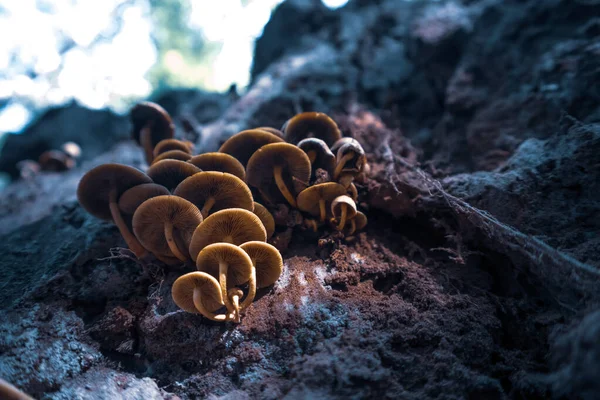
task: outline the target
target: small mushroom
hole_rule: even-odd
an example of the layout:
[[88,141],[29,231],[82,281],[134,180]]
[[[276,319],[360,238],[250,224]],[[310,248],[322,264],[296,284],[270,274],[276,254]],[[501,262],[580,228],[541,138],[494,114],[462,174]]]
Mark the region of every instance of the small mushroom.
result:
[[241,179],[234,175],[228,173],[212,171],[202,171],[182,181],[175,190],[174,194],[190,201],[201,209],[202,214],[205,218],[212,212],[230,208],[242,208],[248,210],[253,210],[253,200],[251,192],[247,185]]
[[75,160],[79,159],[81,156],[82,151],[80,146],[76,143],[71,141],[67,142],[66,142],[61,146],[61,150],[67,155],[71,158]]
[[336,165],[336,159],[334,154],[330,150],[326,143],[320,139],[312,138],[308,138],[300,141],[297,146],[306,153],[311,163],[312,176],[314,175],[316,170],[320,168],[324,170],[328,173],[330,178],[333,177],[333,173]]
[[283,139],[276,135],[266,131],[258,129],[253,129],[240,132],[232,136],[227,140],[223,144],[220,148],[219,152],[228,154],[234,157],[244,166],[246,166],[251,156],[260,148],[265,145],[273,143],[284,142]]
[[366,159],[364,150],[358,141],[353,140],[340,146],[336,155],[336,166],[333,177],[334,180],[338,180],[342,172],[351,172],[355,175],[361,172],[366,162]]
[[283,267],[283,260],[279,251],[273,246],[267,243],[259,241],[252,241],[244,243],[240,246],[249,256],[252,262],[252,270],[250,276],[248,288],[248,294],[246,298],[242,303],[240,308],[244,309],[250,305],[255,297],[256,289],[267,287],[275,283],[282,273]]
[[41,168],[39,164],[35,161],[27,159],[17,162],[16,166],[19,171],[20,178],[27,180],[31,179],[40,172]]
[[133,215],[137,208],[145,201],[151,198],[163,195],[169,195],[170,193],[168,189],[161,185],[153,183],[147,183],[145,184],[137,185],[125,191],[119,198],[118,205],[122,213],[130,215]]
[[216,212],[208,217],[198,226],[194,232],[190,243],[189,250],[192,259],[196,260],[198,255],[203,248],[211,244],[223,242],[238,245],[250,241],[266,241],[266,230],[258,217],[250,211],[238,208],[231,208]]
[[170,150],[159,154],[153,159],[152,164],[153,165],[162,160],[171,159],[182,161],[187,161],[192,157],[189,153],[179,150]]
[[175,257],[184,262],[189,259],[187,250],[194,231],[203,219],[197,207],[188,201],[176,196],[164,195],[151,198],[142,203],[134,213],[132,223],[134,233],[144,247],[156,254],[171,257]]
[[273,134],[283,139],[284,137],[284,136],[283,132],[275,128],[263,126],[264,127],[258,127],[254,129],[257,129],[262,130]]
[[211,320],[222,322],[228,320],[227,315],[221,314],[215,314],[215,312],[225,305],[222,296],[220,287],[218,281],[212,276],[204,272],[195,271],[181,276],[173,283],[172,290],[172,297],[176,305],[185,311],[192,313],[199,313]]
[[178,139],[164,139],[157,143],[153,150],[153,156],[156,157],[160,154],[173,150],[177,150],[182,151],[191,155],[192,151],[192,147],[190,147],[191,142],[182,141]]
[[268,240],[272,236],[275,230],[275,222],[273,217],[271,213],[267,210],[268,209],[259,203],[254,202],[254,206],[253,213],[258,216],[266,230],[267,238]]
[[175,189],[183,180],[202,171],[193,165],[183,161],[170,159],[165,159],[151,165],[147,171],[148,175],[154,182],[164,186],[168,189],[171,190]]
[[204,272],[218,278],[221,290],[221,293],[228,311],[234,313],[234,315],[239,315],[239,304],[235,308],[230,300],[228,294],[228,289],[245,283],[249,281],[252,271],[252,261],[246,252],[239,247],[229,243],[213,243],[203,248],[199,253],[196,261],[196,265],[199,271]]
[[336,197],[346,194],[346,189],[340,184],[332,182],[325,183],[314,185],[304,190],[298,195],[297,200],[298,208],[302,211],[306,212],[314,216],[319,216],[320,222],[326,222],[327,208]]
[[132,137],[137,143],[141,145],[144,150],[147,163],[150,164],[153,160],[153,149],[160,141],[174,137],[174,126],[168,113],[160,105],[150,102],[142,102],[133,107],[130,113],[130,118],[133,125],[132,133]]
[[240,323],[240,311],[241,309],[240,304],[240,300],[243,296],[243,291],[238,288],[233,288],[228,290],[228,298],[233,307],[234,311],[232,314],[233,315],[233,319],[236,323]]
[[0,378],[0,399],[5,400],[34,400],[33,398],[23,392],[15,386]]
[[350,143],[351,143],[356,140],[355,139],[350,137],[342,137],[333,144],[330,148],[330,149],[332,152],[332,153],[336,154],[340,147],[345,144]]
[[187,161],[204,171],[215,171],[226,172],[236,176],[242,180],[245,180],[245,170],[243,165],[235,158],[229,154],[218,152],[211,152],[194,156]]
[[152,183],[151,179],[144,173],[132,167],[119,164],[104,164],[89,170],[81,179],[77,191],[77,198],[84,209],[97,218],[114,221],[128,246],[138,258],[144,257],[147,253],[146,249],[141,245],[135,236],[131,233],[123,219],[121,212],[118,206],[118,200],[122,193],[135,186],[147,183]]
[[310,161],[305,153],[297,147],[288,143],[274,143],[263,146],[254,153],[248,162],[246,174],[248,183],[257,188],[266,199],[272,202],[279,192],[291,206],[296,207],[296,196],[307,187],[311,173]]
[[356,205],[354,201],[350,197],[346,195],[342,195],[334,199],[331,204],[331,211],[336,221],[339,220],[339,223],[336,228],[340,231],[343,229],[348,219],[353,219],[357,212]]
[[296,144],[303,139],[313,137],[323,140],[329,147],[341,138],[341,133],[336,123],[326,114],[318,112],[306,112],[298,114],[286,122],[282,128],[285,138],[288,143]]
[[352,235],[356,232],[362,230],[367,224],[367,218],[365,214],[359,211],[357,211],[356,216],[355,214],[354,218],[350,219],[350,228],[349,228],[347,233],[348,235]]
[[41,154],[38,160],[38,162],[42,170],[45,171],[60,172],[68,170],[75,166],[75,161],[65,153],[61,151],[57,150],[50,150]]

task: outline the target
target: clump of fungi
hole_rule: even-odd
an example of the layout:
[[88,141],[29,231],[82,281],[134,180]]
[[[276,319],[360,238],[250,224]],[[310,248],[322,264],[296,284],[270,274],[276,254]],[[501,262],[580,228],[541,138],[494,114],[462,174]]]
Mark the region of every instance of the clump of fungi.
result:
[[[241,312],[252,304],[257,290],[274,284],[282,272],[283,262],[279,249],[268,243],[278,231],[291,229],[296,226],[318,232],[320,228],[327,227],[348,238],[367,225],[367,217],[357,209],[358,192],[352,181],[366,169],[365,152],[356,140],[342,136],[337,124],[324,113],[310,112],[297,115],[284,124],[282,131],[273,128],[263,127],[242,131],[224,142],[218,152],[195,155],[193,143],[174,138],[174,127],[167,112],[156,104],[145,102],[135,106],[131,112],[133,127],[132,137],[141,145],[149,165],[146,172],[121,164],[105,164],[90,170],[81,180],[77,193],[80,204],[92,215],[115,223],[131,251],[142,261],[151,255],[169,266],[183,265],[194,266],[198,270],[181,275],[172,286],[173,301],[183,310],[202,315],[210,320],[240,322]],[[296,215],[292,220],[279,217],[284,209],[284,215]]]

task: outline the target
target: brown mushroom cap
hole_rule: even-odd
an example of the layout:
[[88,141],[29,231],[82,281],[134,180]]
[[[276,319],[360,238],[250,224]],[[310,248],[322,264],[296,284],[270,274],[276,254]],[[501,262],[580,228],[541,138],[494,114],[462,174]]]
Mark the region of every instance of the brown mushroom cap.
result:
[[143,128],[151,128],[151,140],[153,148],[162,140],[174,137],[174,126],[168,113],[162,107],[155,103],[149,102],[142,102],[133,107],[130,113],[130,118],[133,125],[132,134],[132,138],[138,143],[140,143],[140,135]]
[[243,165],[235,158],[229,154],[218,152],[211,152],[194,156],[187,161],[204,171],[215,171],[226,172],[236,176],[242,180],[245,180],[245,170]]
[[275,230],[275,222],[273,217],[271,213],[262,205],[260,203],[254,202],[254,206],[253,213],[258,216],[262,223],[265,228],[267,236],[267,239],[271,237]]
[[50,150],[41,154],[38,160],[38,162],[42,170],[45,171],[59,172],[68,170],[74,167],[75,163],[72,158],[62,151],[54,150]]
[[361,230],[366,226],[368,221],[366,215],[363,213],[359,211],[358,210],[353,220],[356,226],[354,231],[358,231]]
[[199,313],[194,304],[193,297],[194,290],[198,289],[201,293],[201,301],[205,309],[210,312],[213,312],[224,306],[220,286],[217,280],[210,275],[203,272],[196,271],[181,276],[173,283],[172,290],[172,297],[176,305],[185,311],[192,313]]
[[138,207],[133,216],[132,224],[134,233],[144,247],[154,253],[171,257],[175,255],[167,241],[165,227],[170,225],[177,248],[187,257],[187,251],[192,235],[203,219],[198,208],[188,201],[176,196],[167,195],[154,197],[147,200]]
[[248,183],[267,195],[271,201],[276,201],[276,199],[287,199],[293,207],[295,202],[291,202],[287,197],[284,197],[277,183],[276,170],[280,169],[282,180],[294,200],[299,193],[307,187],[311,173],[311,165],[307,155],[302,150],[295,146],[288,143],[274,143],[263,146],[254,153],[248,162],[246,174]]
[[95,217],[106,220],[113,220],[109,206],[111,191],[113,191],[115,203],[123,192],[135,186],[147,183],[152,183],[152,179],[142,172],[130,166],[119,164],[104,164],[94,168],[86,173],[81,179],[77,191],[77,198],[84,209]]
[[191,154],[192,151],[189,144],[183,141],[176,139],[164,139],[157,143],[154,148],[153,153],[154,157],[157,157],[158,155],[168,151],[175,150],[179,150],[189,154]]
[[[242,208],[248,210],[253,210],[253,200],[251,192],[247,185],[241,179],[234,175],[228,173],[213,171],[202,171],[182,181],[175,190],[174,194],[190,201],[194,204],[207,215],[211,213],[228,208]],[[207,204],[210,200],[213,204]]]
[[136,209],[145,201],[151,198],[163,195],[168,195],[171,193],[164,186],[153,183],[148,183],[144,184],[138,185],[127,190],[120,196],[118,201],[119,209],[125,214],[133,215]]
[[171,191],[178,186],[185,179],[202,171],[193,165],[183,161],[170,159],[165,159],[151,165],[147,171],[148,175],[154,182],[164,186]]
[[298,208],[303,211],[315,216],[321,216],[321,210],[320,201],[324,201],[323,210],[327,210],[331,205],[332,201],[339,196],[346,194],[346,189],[340,184],[332,182],[325,183],[314,185],[304,190],[298,195],[297,200]]
[[13,385],[6,381],[0,378],[0,399],[5,400],[34,400],[34,399]]
[[252,261],[246,252],[239,247],[229,243],[214,243],[203,248],[198,255],[196,263],[198,270],[209,274],[215,277],[219,277],[219,267],[220,263],[225,263],[228,265],[226,279],[228,288],[243,284],[249,280],[252,268]]
[[331,151],[325,142],[320,139],[314,138],[307,138],[300,141],[297,146],[305,152],[311,161],[311,166],[313,174],[314,174],[317,168],[324,169],[332,178],[336,163],[335,155]]
[[265,131],[273,134],[283,139],[284,137],[284,136],[283,132],[275,128],[263,126],[264,127],[258,127],[254,129],[256,129]]
[[195,230],[190,244],[189,251],[192,259],[196,259],[201,250],[210,244],[222,242],[231,243],[237,245],[250,241],[266,241],[266,230],[258,217],[250,211],[238,208],[232,208],[219,211],[207,217]]
[[295,116],[286,122],[282,130],[288,143],[296,144],[302,140],[309,137],[313,137],[321,139],[329,146],[341,138],[341,132],[335,122],[326,114],[318,112],[305,112]]
[[332,153],[336,154],[339,148],[343,145],[349,143],[357,142],[356,139],[349,137],[342,137],[333,144],[330,149]]
[[223,144],[219,150],[219,152],[228,154],[234,157],[244,166],[246,166],[251,156],[260,148],[265,145],[273,143],[283,142],[284,140],[276,135],[260,129],[253,129],[240,132],[232,136]]
[[155,156],[152,162],[152,164],[154,164],[160,161],[167,159],[172,159],[182,161],[187,161],[192,157],[189,153],[179,150],[171,150],[160,153],[159,155]]
[[336,197],[331,204],[331,211],[334,217],[337,219],[341,213],[341,209],[343,205],[347,205],[347,220],[355,217],[357,212],[356,205],[354,201],[350,197],[346,195]]
[[277,281],[283,269],[283,261],[280,253],[275,247],[267,243],[258,241],[253,241],[242,244],[240,247],[249,255],[256,270],[256,288],[263,288],[271,285]]
[[362,147],[359,142],[354,139],[344,144],[337,149],[336,158],[337,162],[344,162],[343,170],[347,170],[349,169],[354,170],[361,171],[366,161],[364,149]]

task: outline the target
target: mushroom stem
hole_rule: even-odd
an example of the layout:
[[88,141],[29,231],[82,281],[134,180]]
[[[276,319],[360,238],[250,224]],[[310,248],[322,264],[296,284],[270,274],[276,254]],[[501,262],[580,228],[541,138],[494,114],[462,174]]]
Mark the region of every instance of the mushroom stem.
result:
[[275,166],[273,172],[276,183],[280,191],[292,207],[297,208],[296,201],[293,195],[289,191],[283,179],[282,174],[282,167],[278,165],[279,166]]
[[110,194],[109,202],[109,206],[111,213],[112,218],[115,224],[116,225],[130,250],[135,254],[138,259],[144,258],[148,253],[146,249],[142,246],[135,236],[131,233],[122,217],[121,213],[118,207],[116,192],[114,189]]
[[334,171],[334,175],[333,177],[335,181],[337,181],[340,174],[347,161],[351,160],[354,156],[354,153],[350,152],[346,154],[337,162],[336,167]]
[[227,287],[227,280],[228,264],[224,262],[219,262],[219,282],[223,299],[228,312],[233,313],[235,310],[233,305],[230,301],[228,296]]
[[348,235],[352,235],[356,230],[356,223],[354,219],[351,219],[350,222],[350,228],[348,232]]
[[240,309],[242,310],[246,308],[251,304],[255,297],[256,293],[256,269],[253,265],[248,285],[248,293],[246,297],[242,303],[241,302]]
[[215,203],[215,198],[211,196],[212,197],[207,198],[205,202],[201,211],[203,218],[205,218],[209,215],[208,214],[214,205]]
[[141,130],[140,135],[140,143],[144,151],[146,160],[148,164],[151,164],[153,160],[153,150],[151,134],[152,132],[148,125]]
[[351,194],[351,198],[356,202],[358,199],[358,193],[356,187],[352,182],[348,187],[347,189],[349,194]]
[[340,222],[337,228],[340,232],[342,230],[345,225],[347,216],[347,207],[349,207],[345,204],[342,204],[341,207],[341,213]]
[[239,303],[240,295],[243,294],[240,289],[235,288],[230,290],[231,294],[231,296],[230,300],[233,306],[234,310],[234,322],[239,323],[241,318],[240,313],[240,305]]
[[315,162],[317,154],[315,150],[310,150],[306,153],[310,161],[311,165]]
[[320,217],[320,222],[324,222],[326,219],[326,203],[324,199],[320,199],[319,201]]
[[211,320],[220,322],[227,321],[229,316],[224,314],[215,314],[208,311],[204,306],[201,300],[201,292],[199,288],[195,288],[193,294],[193,301],[196,308],[200,314],[207,318]]
[[187,257],[180,251],[174,239],[173,234],[173,223],[165,223],[164,230],[165,238],[169,247],[169,248],[175,257],[184,262],[187,261]]

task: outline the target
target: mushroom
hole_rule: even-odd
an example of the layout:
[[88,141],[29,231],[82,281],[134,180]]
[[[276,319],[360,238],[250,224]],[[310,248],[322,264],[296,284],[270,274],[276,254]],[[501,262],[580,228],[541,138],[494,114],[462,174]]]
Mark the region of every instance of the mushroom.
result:
[[247,174],[247,182],[258,189],[265,198],[273,203],[273,197],[280,193],[287,201],[292,206],[296,208],[296,196],[307,187],[311,173],[310,161],[305,153],[297,147],[288,143],[274,143],[263,146],[254,153],[248,162],[246,174]]
[[151,198],[163,195],[169,195],[170,193],[168,189],[161,185],[153,183],[147,183],[135,186],[125,191],[119,198],[118,202],[119,208],[123,214],[133,215],[137,208],[145,201]]
[[328,173],[330,178],[332,177],[336,164],[336,159],[334,154],[330,150],[326,143],[323,140],[315,138],[309,138],[301,140],[301,141],[296,145],[306,153],[311,163],[312,175],[314,175],[318,167],[324,170]]
[[220,148],[219,152],[228,154],[234,157],[244,166],[246,166],[251,156],[260,148],[265,145],[273,143],[284,142],[282,138],[276,135],[266,131],[258,129],[253,129],[240,132],[232,136],[227,140],[223,144]]
[[228,311],[236,314],[236,322],[239,322],[239,304],[234,304],[230,299],[228,293],[228,289],[245,283],[249,281],[252,273],[252,261],[248,254],[238,246],[228,243],[213,243],[203,248],[199,253],[196,261],[196,265],[199,271],[204,272],[218,278],[222,296]]
[[202,171],[193,165],[183,161],[170,159],[165,159],[151,165],[147,171],[148,175],[154,182],[164,186],[171,191],[178,186],[183,181],[187,178]]
[[61,146],[61,150],[67,155],[71,158],[75,160],[80,158],[82,152],[81,148],[77,143],[70,141],[65,143]]
[[355,141],[355,139],[350,137],[343,137],[338,140],[332,145],[331,145],[330,149],[332,152],[332,153],[336,154],[340,147],[345,144]]
[[170,150],[159,154],[153,159],[152,164],[153,165],[162,160],[168,159],[172,159],[182,161],[187,161],[192,157],[189,153],[179,150]]
[[358,231],[362,230],[367,224],[367,218],[365,214],[359,211],[357,211],[356,216],[355,214],[354,218],[350,219],[350,227],[347,234],[351,235]]
[[35,400],[23,392],[13,385],[4,380],[0,378],[0,398],[4,400]]
[[133,216],[132,224],[134,233],[141,243],[149,250],[158,255],[175,257],[184,262],[189,259],[187,251],[193,232],[203,219],[197,207],[188,201],[177,196],[163,195],[146,200],[138,207]]
[[259,241],[252,241],[244,243],[240,246],[249,256],[252,262],[252,270],[250,276],[248,288],[248,295],[239,308],[244,309],[250,305],[255,297],[256,289],[267,287],[275,283],[281,274],[283,269],[283,260],[279,251],[273,246],[267,243]]
[[164,139],[157,143],[153,150],[153,156],[156,157],[160,154],[169,151],[173,150],[177,150],[182,151],[191,155],[192,151],[191,142],[182,141],[178,139]]
[[327,206],[329,206],[334,199],[346,193],[346,189],[340,184],[332,182],[325,183],[314,185],[304,190],[298,195],[297,200],[298,208],[302,211],[306,212],[314,216],[319,216],[320,222],[325,222],[327,214]]
[[27,159],[17,162],[16,166],[19,171],[20,178],[27,180],[31,179],[40,172],[41,168],[39,164],[35,161]]
[[218,281],[212,276],[204,272],[195,271],[181,276],[173,283],[172,290],[172,297],[176,305],[185,311],[192,313],[199,313],[210,320],[219,321],[225,321],[229,319],[227,315],[223,314],[216,315],[215,312],[225,305],[222,296],[220,287]]
[[348,219],[353,219],[357,212],[356,205],[354,201],[350,197],[346,195],[336,197],[331,204],[331,211],[336,221],[338,220],[340,221],[336,228],[337,230],[341,231],[344,227]]
[[141,184],[152,183],[152,179],[142,172],[132,167],[120,164],[104,164],[89,170],[81,179],[77,191],[77,198],[84,209],[97,218],[108,220],[113,220],[129,247],[139,259],[147,254],[146,250],[128,228],[122,216],[118,206],[118,200],[121,194],[133,187]]
[[342,172],[350,172],[356,175],[361,172],[366,162],[365,152],[359,142],[353,139],[339,147],[336,154],[336,166],[333,177],[334,180],[338,180]]
[[204,171],[215,171],[226,172],[236,176],[242,180],[245,180],[245,170],[243,165],[235,158],[229,154],[217,152],[211,152],[194,156],[187,161]]
[[38,160],[38,162],[42,170],[45,171],[59,172],[68,170],[74,167],[75,163],[73,159],[63,152],[58,150],[50,150],[41,154]]
[[212,171],[202,171],[182,181],[175,190],[174,194],[190,201],[201,209],[203,217],[207,217],[211,212],[222,210],[228,208],[242,208],[248,210],[253,210],[253,200],[251,192],[247,185],[241,179],[234,175],[227,173]]
[[150,102],[142,102],[133,107],[130,113],[130,118],[133,125],[132,133],[132,137],[137,143],[141,145],[144,150],[146,161],[150,164],[153,160],[153,148],[162,140],[174,137],[174,126],[168,113],[160,105]]
[[273,217],[271,213],[267,210],[268,209],[259,203],[254,202],[254,206],[253,213],[258,216],[266,230],[267,238],[268,240],[272,236],[275,230],[275,222]]
[[233,319],[236,323],[240,323],[240,300],[243,296],[243,291],[238,288],[233,288],[228,290],[228,297],[229,301],[232,305],[234,310],[233,314]]
[[275,128],[263,126],[264,127],[258,127],[253,129],[255,129],[262,130],[273,134],[283,139],[284,137],[284,136],[283,132]]
[[190,243],[189,250],[192,259],[196,260],[198,255],[203,248],[211,244],[222,242],[238,245],[250,241],[266,241],[266,230],[258,217],[250,211],[238,208],[231,208],[216,212],[208,217],[198,226],[194,232]]
[[318,112],[306,112],[298,114],[286,122],[282,128],[285,138],[288,143],[296,144],[305,138],[314,137],[323,140],[329,147],[341,138],[341,133],[336,123],[326,114]]

